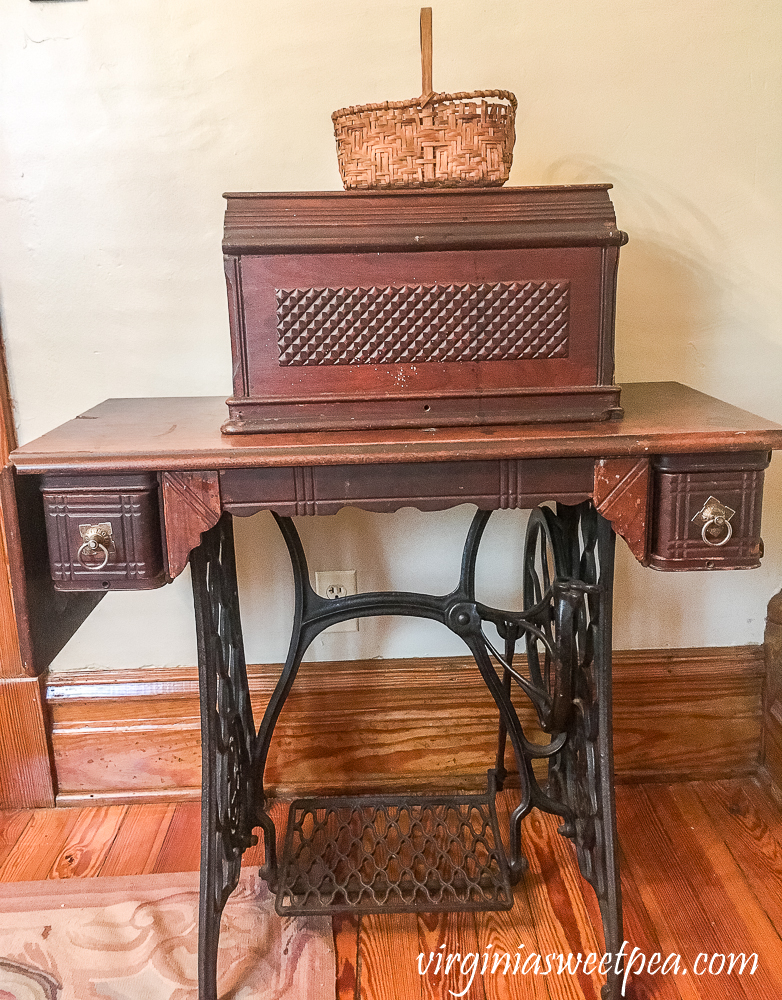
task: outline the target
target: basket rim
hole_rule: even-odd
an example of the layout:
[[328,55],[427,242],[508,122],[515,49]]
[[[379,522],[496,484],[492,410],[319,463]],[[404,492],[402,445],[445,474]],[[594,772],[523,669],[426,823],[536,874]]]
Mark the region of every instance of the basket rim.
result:
[[424,101],[424,97],[419,97],[393,102],[388,101],[363,105],[345,107],[332,113],[332,121],[336,124],[339,118],[366,112],[407,108],[423,110],[423,108],[437,104],[457,100],[494,97],[508,101],[514,113],[517,109],[518,103],[515,95],[511,92],[504,90],[480,90],[471,92],[435,93]]

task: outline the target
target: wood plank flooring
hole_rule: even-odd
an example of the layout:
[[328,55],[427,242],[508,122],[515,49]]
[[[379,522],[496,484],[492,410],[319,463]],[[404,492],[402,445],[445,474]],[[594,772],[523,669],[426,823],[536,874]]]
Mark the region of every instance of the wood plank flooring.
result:
[[[758,778],[663,785],[620,786],[617,791],[627,941],[648,958],[658,952],[658,971],[635,974],[626,993],[637,1000],[768,1000],[782,996],[782,812]],[[337,1000],[440,1000],[459,995],[471,1000],[599,1000],[601,976],[580,966],[577,974],[534,975],[534,955],[603,955],[599,910],[591,890],[579,875],[571,846],[556,833],[557,820],[534,812],[523,824],[523,841],[530,868],[515,892],[515,908],[507,913],[341,917],[333,919],[338,972],[335,993]],[[0,812],[0,882],[192,871],[199,865],[199,807],[194,803],[140,805]],[[754,974],[751,959],[744,971],[727,974],[731,953],[758,956]],[[505,826],[514,791],[498,795],[498,817]],[[247,864],[260,864],[263,852],[259,845],[245,854]],[[659,968],[669,955],[678,956],[678,974],[672,957],[664,974]],[[284,805],[275,804],[276,821],[283,820]]]

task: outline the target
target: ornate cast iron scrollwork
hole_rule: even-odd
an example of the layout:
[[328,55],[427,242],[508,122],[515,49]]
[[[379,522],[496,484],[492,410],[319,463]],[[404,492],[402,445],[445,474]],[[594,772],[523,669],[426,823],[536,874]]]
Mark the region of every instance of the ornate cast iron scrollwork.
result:
[[248,686],[240,620],[231,517],[225,514],[216,526],[203,535],[202,544],[191,554],[191,563],[197,628],[202,732],[202,822],[199,939],[199,979],[201,1000],[217,1000],[216,987],[217,955],[220,919],[225,903],[239,880],[242,853],[256,840],[251,830],[258,824],[253,763],[256,737]]
[[[616,955],[622,942],[621,900],[617,860],[613,777],[611,665],[611,625],[615,536],[609,523],[588,502],[575,507],[557,505],[557,512],[541,507],[530,518],[525,556],[525,604],[528,592],[536,596],[547,587],[550,574],[563,583],[573,599],[568,604],[567,636],[561,635],[559,664],[549,663],[547,656],[541,671],[537,650],[527,642],[530,673],[544,678],[562,698],[563,710],[556,723],[566,737],[561,749],[549,761],[548,794],[567,807],[568,815],[559,832],[573,841],[581,871],[596,893],[603,921],[606,951]],[[606,999],[618,996],[618,974],[611,970],[602,994]],[[552,605],[552,621],[562,619]]]
[[[295,617],[288,655],[258,731],[254,734],[242,645],[230,518],[224,517],[191,556],[196,600],[201,671],[204,754],[204,785],[200,951],[202,982],[214,984],[220,913],[238,879],[241,853],[251,843],[253,826],[263,827],[266,854],[262,874],[275,890],[279,882],[275,829],[266,807],[263,776],[274,729],[305,652],[317,635],[335,622],[377,615],[400,615],[428,618],[440,622],[464,639],[499,710],[500,728],[496,770],[490,774],[490,792],[505,779],[505,743],[510,740],[520,778],[521,798],[511,817],[508,862],[511,881],[517,881],[527,865],[521,851],[520,824],[534,806],[562,818],[561,832],[574,842],[581,870],[596,892],[603,918],[607,951],[617,951],[621,942],[621,912],[615,852],[610,689],[611,609],[614,536],[610,525],[588,502],[577,507],[537,508],[530,517],[525,548],[523,611],[496,610],[475,600],[475,571],[479,544],[491,512],[477,510],[466,538],[458,585],[444,597],[405,592],[367,593],[326,600],[312,590],[305,554],[291,518],[275,516],[292,560],[295,591]],[[541,746],[527,739],[513,704],[514,683],[530,699],[549,742]],[[542,787],[533,770],[534,759],[549,759],[548,786]],[[616,997],[617,977],[612,971],[603,997]],[[515,646],[524,639],[526,668],[520,667]],[[493,625],[501,641],[499,651],[486,633]],[[215,1000],[215,993],[202,992],[203,1000]]]

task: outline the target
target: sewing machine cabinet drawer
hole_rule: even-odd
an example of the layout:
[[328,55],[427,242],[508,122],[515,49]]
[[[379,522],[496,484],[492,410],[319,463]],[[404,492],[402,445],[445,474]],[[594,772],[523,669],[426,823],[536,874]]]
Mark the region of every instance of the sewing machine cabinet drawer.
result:
[[77,476],[44,476],[42,483],[46,529],[51,574],[57,590],[132,590],[153,589],[165,583],[157,475],[145,473],[133,475]]
[[763,549],[760,533],[764,471],[770,460],[769,452],[698,454],[657,457],[653,462],[652,533],[649,564],[654,568],[665,570],[700,570],[754,568],[760,565]]

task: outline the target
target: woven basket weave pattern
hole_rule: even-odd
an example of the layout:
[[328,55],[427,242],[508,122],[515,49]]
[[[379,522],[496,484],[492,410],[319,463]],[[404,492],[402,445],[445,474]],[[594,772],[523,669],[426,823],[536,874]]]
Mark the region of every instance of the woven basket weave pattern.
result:
[[515,134],[516,96],[506,91],[481,91],[469,93],[436,94],[422,108],[420,100],[375,104],[342,109],[333,113],[340,171],[345,189],[370,188],[500,186],[509,178]]

